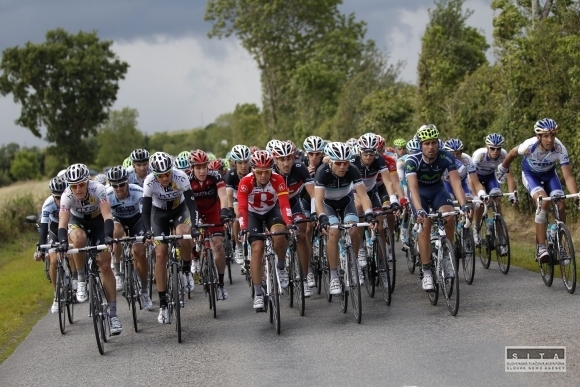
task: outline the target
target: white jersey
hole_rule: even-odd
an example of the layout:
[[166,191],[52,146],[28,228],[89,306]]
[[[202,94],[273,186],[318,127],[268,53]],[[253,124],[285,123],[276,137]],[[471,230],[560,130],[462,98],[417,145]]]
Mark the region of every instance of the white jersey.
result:
[[135,184],[129,184],[128,189],[128,194],[127,198],[121,200],[116,196],[113,188],[108,186],[107,191],[108,199],[111,205],[113,216],[117,218],[130,218],[141,213],[143,190],[141,187]]
[[[462,153],[461,157],[455,159],[455,163],[461,180],[465,180],[469,174],[477,173],[472,159],[468,154]],[[448,172],[447,169],[444,173],[444,180],[448,182],[449,180]]]
[[167,187],[162,186],[155,177],[153,173],[149,174],[144,181],[143,192],[143,197],[152,197],[152,202],[153,206],[162,209],[176,209],[184,200],[183,192],[191,189],[191,188],[188,176],[184,172],[173,169],[171,171],[172,175],[171,182]]
[[523,171],[529,171],[537,173],[541,173],[549,171],[555,168],[556,163],[558,162],[562,165],[569,165],[569,158],[567,150],[561,142],[556,137],[552,149],[548,151],[541,146],[537,137],[533,137],[526,140],[521,144],[517,148],[519,155],[523,156],[522,167]]
[[59,208],[55,200],[51,194],[44,202],[42,206],[40,223],[47,223],[49,224],[53,222],[58,224],[59,218]]
[[91,218],[95,218],[101,214],[100,207],[100,203],[108,201],[106,189],[103,185],[93,180],[88,181],[87,195],[85,199],[80,200],[74,195],[69,187],[66,188],[61,197],[60,211],[69,211],[73,215],[80,218],[90,217]]
[[504,161],[507,156],[507,152],[505,149],[501,149],[500,156],[495,159],[489,157],[488,152],[486,147],[477,150],[473,153],[472,160],[474,166],[477,174],[482,176],[486,176],[490,175],[494,173],[498,165]]
[[[129,166],[131,167],[126,168],[128,175],[128,181],[130,184],[134,184],[139,186],[142,187],[144,186],[144,182],[146,178],[144,179],[139,178],[136,174],[136,172],[133,166]],[[147,176],[152,173],[152,171],[150,167],[148,167]]]

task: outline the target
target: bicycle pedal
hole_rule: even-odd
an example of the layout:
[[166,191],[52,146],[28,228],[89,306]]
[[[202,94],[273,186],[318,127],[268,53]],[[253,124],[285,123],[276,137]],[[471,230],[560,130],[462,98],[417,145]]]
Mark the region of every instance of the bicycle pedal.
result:
[[264,308],[258,308],[260,309],[255,309],[256,313],[266,312],[266,309]]

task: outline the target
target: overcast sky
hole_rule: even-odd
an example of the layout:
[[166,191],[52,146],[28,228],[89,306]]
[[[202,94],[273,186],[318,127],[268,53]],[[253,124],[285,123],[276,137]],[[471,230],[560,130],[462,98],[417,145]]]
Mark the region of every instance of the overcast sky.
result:
[[[113,108],[120,109],[126,106],[137,109],[139,113],[139,129],[147,133],[187,129],[206,125],[223,113],[231,112],[237,103],[255,103],[261,106],[259,75],[255,63],[235,39],[219,40],[206,38],[211,25],[203,20],[205,1],[200,0],[0,0],[0,50],[14,46],[22,46],[28,41],[42,43],[48,30],[61,27],[72,33],[97,30],[100,38],[114,41],[113,50],[123,60],[130,64],[125,80],[121,81],[118,98]],[[433,0],[343,0],[342,11],[346,13],[354,12],[359,20],[365,20],[368,25],[367,37],[375,40],[379,48],[389,53],[393,62],[403,59],[407,63],[402,72],[402,79],[415,83],[417,61],[420,49],[420,40],[428,20],[427,10],[434,5]],[[14,103],[12,96],[0,97],[0,144],[14,142],[28,146],[38,145],[45,146],[46,142],[33,136],[29,130],[15,125],[14,120],[19,116],[20,106]],[[467,23],[482,30],[491,43],[492,21],[493,14],[487,0],[467,0],[466,6],[475,12]]]

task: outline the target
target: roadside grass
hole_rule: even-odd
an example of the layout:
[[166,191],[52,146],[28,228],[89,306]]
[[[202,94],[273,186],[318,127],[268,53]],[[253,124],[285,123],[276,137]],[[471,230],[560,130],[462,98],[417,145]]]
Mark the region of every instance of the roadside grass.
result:
[[0,363],[10,356],[16,348],[25,338],[39,319],[45,315],[52,302],[53,293],[52,286],[44,274],[44,263],[34,261],[33,256],[37,234],[33,232],[18,234],[18,238],[0,249],[0,298],[2,306],[2,313],[0,313]]

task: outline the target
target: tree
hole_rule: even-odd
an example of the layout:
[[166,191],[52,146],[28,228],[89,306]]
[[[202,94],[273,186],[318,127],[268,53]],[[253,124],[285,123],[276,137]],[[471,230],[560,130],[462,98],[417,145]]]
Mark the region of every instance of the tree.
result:
[[465,21],[471,16],[472,10],[462,11],[464,0],[437,0],[435,9],[429,11],[430,21],[422,38],[422,47],[418,64],[418,78],[419,82],[417,115],[416,124],[433,123],[444,128],[448,123],[448,107],[446,103],[446,99],[466,76],[474,72],[482,65],[488,63],[484,53],[489,48],[484,36],[473,27],[466,26]]
[[112,41],[99,41],[96,32],[83,32],[73,35],[60,28],[46,32],[46,42],[39,44],[27,42],[24,47],[11,47],[4,50],[1,63],[0,92],[4,96],[12,92],[14,101],[22,105],[20,117],[16,120],[17,124],[29,129],[36,137],[41,137],[40,127],[45,126],[47,130],[45,140],[56,145],[49,149],[51,154],[69,164],[73,162],[85,162],[89,152],[82,138],[96,134],[96,128],[108,117],[108,110],[115,102],[120,79],[124,79],[128,64],[119,60],[111,50]]
[[126,107],[119,111],[111,111],[108,118],[98,130],[96,137],[98,148],[96,163],[99,167],[104,167],[108,165],[120,165],[127,156],[135,149],[144,147],[144,136],[142,132],[137,129],[137,121],[138,113],[136,109]]
[[10,174],[17,180],[26,180],[35,179],[40,176],[37,155],[30,151],[26,150],[22,150],[15,154],[14,159],[11,164],[10,169]]

